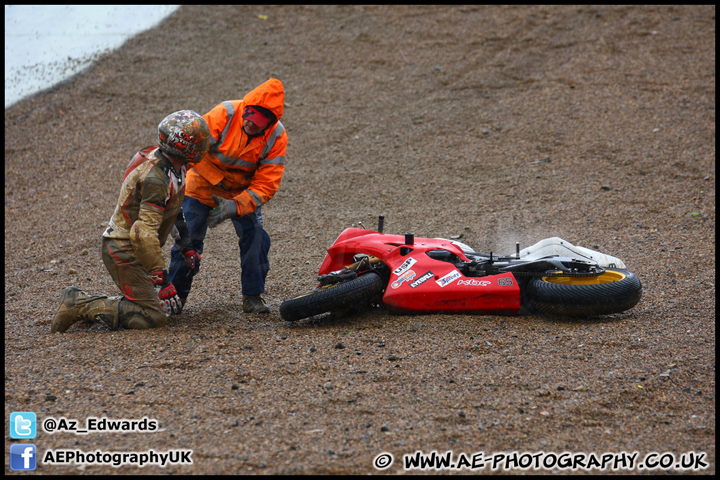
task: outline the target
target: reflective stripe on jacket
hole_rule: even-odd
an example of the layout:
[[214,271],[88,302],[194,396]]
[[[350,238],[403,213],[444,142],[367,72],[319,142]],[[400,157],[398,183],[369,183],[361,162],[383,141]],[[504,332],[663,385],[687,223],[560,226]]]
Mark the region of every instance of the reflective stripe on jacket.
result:
[[[250,92],[241,100],[224,101],[205,115],[212,137],[210,150],[200,162],[193,165],[187,176],[186,195],[196,199],[208,206],[216,207],[212,194],[236,201],[239,217],[254,212],[257,208],[270,200],[278,190],[285,167],[285,158],[288,139],[284,127],[280,121],[284,107],[284,91],[282,83],[276,79],[270,79]],[[263,133],[256,137],[250,137],[244,132],[242,115],[244,108],[249,105],[258,105],[271,110],[278,120],[273,124],[269,125]]]

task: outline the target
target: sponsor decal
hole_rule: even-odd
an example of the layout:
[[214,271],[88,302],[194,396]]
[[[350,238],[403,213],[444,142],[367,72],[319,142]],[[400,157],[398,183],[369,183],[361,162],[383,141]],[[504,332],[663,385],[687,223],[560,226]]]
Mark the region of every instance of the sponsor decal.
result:
[[411,288],[415,288],[418,286],[434,277],[434,274],[430,271],[428,271],[416,280],[409,284]]
[[443,277],[435,281],[441,287],[447,286],[448,285],[456,280],[462,276],[460,272],[457,270],[453,270],[453,271],[449,273]]
[[457,285],[479,286],[487,286],[491,284],[492,283],[491,281],[483,280],[470,279],[466,279],[464,280],[460,280]]
[[400,276],[409,269],[418,261],[411,257],[407,258],[404,263],[392,272],[396,275]]
[[416,274],[413,270],[409,270],[395,281],[391,283],[391,288],[395,289],[401,286],[403,282],[408,281],[409,281],[415,278]]

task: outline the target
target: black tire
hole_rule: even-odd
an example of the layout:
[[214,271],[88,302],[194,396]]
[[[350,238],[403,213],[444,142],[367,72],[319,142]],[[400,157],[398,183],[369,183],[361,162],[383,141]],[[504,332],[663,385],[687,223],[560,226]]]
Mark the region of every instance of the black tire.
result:
[[642,293],[641,283],[636,275],[626,270],[614,269],[606,269],[605,273],[598,277],[535,277],[528,282],[526,296],[529,303],[537,312],[560,315],[577,316],[589,316],[604,315],[622,312],[634,307],[640,300]]
[[379,275],[371,271],[353,280],[346,282],[323,286],[284,301],[280,306],[280,315],[284,320],[292,322],[328,312],[346,310],[354,306],[368,304],[372,298],[383,291],[383,281]]

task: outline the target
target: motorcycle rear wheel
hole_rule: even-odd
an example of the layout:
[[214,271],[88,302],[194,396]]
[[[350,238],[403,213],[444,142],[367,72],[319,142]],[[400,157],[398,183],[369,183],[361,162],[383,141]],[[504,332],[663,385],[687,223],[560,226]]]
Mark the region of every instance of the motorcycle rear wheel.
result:
[[537,312],[550,314],[587,317],[588,316],[604,315],[623,312],[635,306],[640,300],[642,293],[641,282],[635,274],[626,270],[616,269],[606,269],[604,274],[596,277],[536,277],[530,280],[527,286],[526,297],[530,304]]
[[283,319],[291,322],[333,311],[342,311],[355,306],[368,304],[372,298],[383,291],[383,282],[379,274],[370,272],[346,282],[326,285],[286,300],[280,306],[279,312]]

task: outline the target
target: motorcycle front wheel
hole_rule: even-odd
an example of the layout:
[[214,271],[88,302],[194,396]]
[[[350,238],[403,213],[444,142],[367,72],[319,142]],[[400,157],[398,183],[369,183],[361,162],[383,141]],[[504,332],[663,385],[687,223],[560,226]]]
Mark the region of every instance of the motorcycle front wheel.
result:
[[577,316],[589,316],[604,315],[623,312],[635,306],[640,300],[642,293],[641,282],[635,274],[626,270],[614,269],[606,269],[604,274],[596,277],[535,277],[528,282],[526,294],[528,302],[537,312],[560,315]]
[[279,313],[284,320],[292,322],[313,316],[329,312],[346,310],[355,306],[368,304],[372,298],[383,291],[383,280],[377,273],[369,272],[350,281],[322,286],[314,290],[298,295],[283,302],[280,306]]

